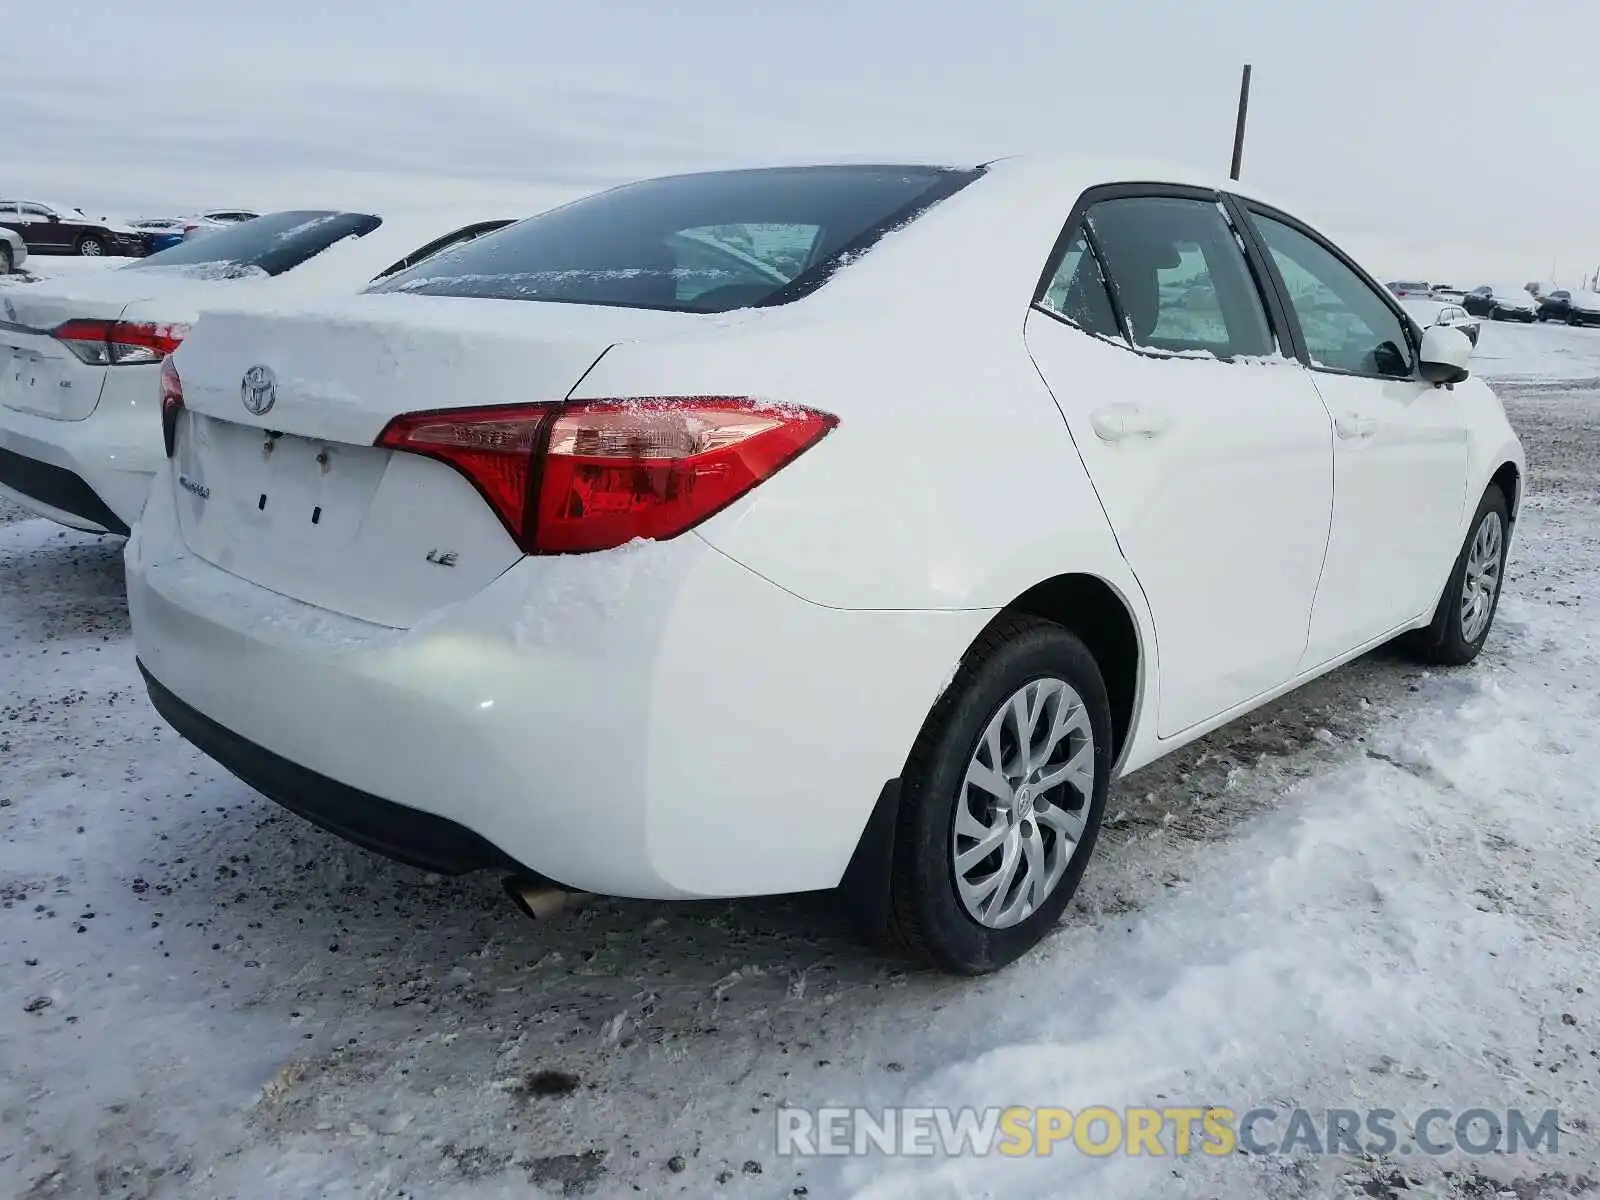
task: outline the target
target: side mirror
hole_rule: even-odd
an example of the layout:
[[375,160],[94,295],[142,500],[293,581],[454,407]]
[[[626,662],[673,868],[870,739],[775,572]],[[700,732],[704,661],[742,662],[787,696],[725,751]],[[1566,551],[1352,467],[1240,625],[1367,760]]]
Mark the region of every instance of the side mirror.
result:
[[1424,332],[1420,350],[1420,375],[1425,382],[1435,385],[1453,385],[1469,377],[1468,363],[1473,350],[1472,342],[1461,330],[1447,326],[1432,326]]
[[48,223],[60,223],[60,219],[59,215],[53,213],[49,213],[46,218]]

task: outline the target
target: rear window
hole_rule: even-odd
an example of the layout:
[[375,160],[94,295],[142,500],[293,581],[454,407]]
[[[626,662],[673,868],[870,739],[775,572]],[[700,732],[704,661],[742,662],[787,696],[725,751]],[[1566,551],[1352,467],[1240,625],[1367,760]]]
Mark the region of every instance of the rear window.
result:
[[820,286],[845,257],[863,252],[889,230],[908,221],[975,178],[978,172],[923,166],[834,166],[722,172],[672,177],[625,185],[515,224],[438,255],[370,287],[369,291],[587,304],[713,313],[788,302]]
[[183,273],[215,278],[236,277],[254,274],[278,275],[296,267],[344,238],[363,236],[379,226],[380,218],[365,214],[330,211],[290,211],[271,214],[222,229],[201,233],[191,239],[121,268],[126,270],[181,269]]

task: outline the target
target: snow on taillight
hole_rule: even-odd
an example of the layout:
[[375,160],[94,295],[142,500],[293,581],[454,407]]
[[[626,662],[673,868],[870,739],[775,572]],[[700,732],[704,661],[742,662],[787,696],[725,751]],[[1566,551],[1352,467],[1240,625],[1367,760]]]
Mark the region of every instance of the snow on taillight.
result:
[[60,341],[80,360],[91,365],[147,365],[162,361],[178,347],[188,332],[188,326],[179,324],[136,323],[87,319],[74,319],[63,323],[51,331],[53,337]]
[[832,414],[732,397],[651,398],[439,411],[394,417],[377,440],[379,446],[433,457],[457,469],[476,486],[522,549],[529,554],[581,553],[617,547],[637,538],[661,540],[677,536],[715,514],[771,476],[827,434],[838,422]]
[[165,451],[169,459],[174,455],[177,422],[184,405],[182,381],[170,356],[162,360],[160,376],[161,417]]

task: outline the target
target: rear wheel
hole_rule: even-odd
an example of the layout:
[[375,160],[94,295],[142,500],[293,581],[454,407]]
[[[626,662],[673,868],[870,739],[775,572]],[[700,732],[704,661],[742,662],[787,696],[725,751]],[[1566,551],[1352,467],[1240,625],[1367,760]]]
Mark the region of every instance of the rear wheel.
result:
[[9,274],[14,270],[14,265],[11,248],[8,244],[0,243],[0,275]]
[[1478,657],[1491,629],[1501,591],[1510,531],[1509,504],[1498,484],[1488,487],[1475,514],[1448,583],[1430,625],[1410,637],[1409,648],[1424,661],[1441,665],[1463,665]]
[[77,253],[82,256],[103,256],[106,252],[105,244],[99,237],[89,234],[80,238],[77,244]]
[[904,952],[951,972],[974,975],[999,969],[1033,947],[1054,927],[1080,881],[1095,842],[1109,785],[1112,754],[1110,711],[1105,686],[1094,658],[1075,635],[1052,623],[1032,618],[1008,618],[994,625],[976,644],[926,723],[904,771],[890,880],[889,938]]

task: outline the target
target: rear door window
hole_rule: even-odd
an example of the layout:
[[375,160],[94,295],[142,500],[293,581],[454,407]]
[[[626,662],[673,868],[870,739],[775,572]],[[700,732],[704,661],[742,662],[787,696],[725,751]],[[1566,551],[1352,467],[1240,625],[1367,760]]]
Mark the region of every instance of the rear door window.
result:
[[1103,273],[1080,225],[1068,240],[1059,264],[1039,301],[1041,306],[1086,331],[1104,337],[1119,339],[1123,337],[1110,301]]
[[381,224],[381,218],[366,214],[331,211],[290,211],[271,214],[238,225],[213,231],[127,265],[124,270],[176,269],[203,277],[222,278],[262,274],[273,276],[288,271],[347,237],[363,237]]
[[1206,353],[1222,359],[1273,354],[1277,345],[1258,290],[1239,243],[1216,201],[1176,196],[1128,196],[1099,201],[1088,208],[1087,219],[1102,254],[1111,289],[1134,344],[1141,349],[1170,353]]
[[888,230],[909,221],[980,173],[928,166],[870,166],[864,165],[719,172],[643,181],[588,197],[444,252],[369,289],[373,291],[603,305],[712,313],[794,300],[822,285],[843,260],[866,251]]

